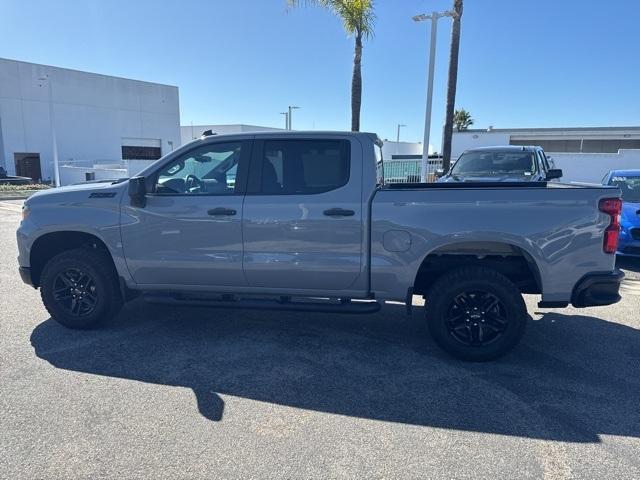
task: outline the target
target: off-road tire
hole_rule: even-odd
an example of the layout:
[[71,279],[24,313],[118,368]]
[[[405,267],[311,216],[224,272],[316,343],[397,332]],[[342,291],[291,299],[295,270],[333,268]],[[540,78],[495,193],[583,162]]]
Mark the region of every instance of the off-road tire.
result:
[[[116,272],[107,252],[92,248],[78,248],[58,254],[46,263],[41,275],[40,282],[41,298],[48,312],[54,320],[68,328],[81,329],[93,328],[115,316],[121,308],[123,303]],[[91,280],[82,281],[89,286],[86,292],[76,290],[73,285],[69,286],[69,293],[64,289],[70,280],[73,284],[74,276],[69,277],[68,272],[79,272],[78,279],[83,272],[85,277]],[[77,310],[74,314],[70,307],[72,299],[68,295],[74,295],[84,302],[78,310],[77,303],[73,303],[73,309]],[[93,304],[92,308],[89,303]]]
[[[425,297],[428,327],[434,340],[441,348],[454,357],[469,361],[486,361],[495,359],[505,354],[514,348],[523,336],[528,316],[525,304],[521,293],[514,283],[502,274],[492,269],[474,266],[460,268],[445,274],[436,280]],[[478,341],[478,337],[483,338],[485,343]],[[482,308],[491,303],[491,308]]]

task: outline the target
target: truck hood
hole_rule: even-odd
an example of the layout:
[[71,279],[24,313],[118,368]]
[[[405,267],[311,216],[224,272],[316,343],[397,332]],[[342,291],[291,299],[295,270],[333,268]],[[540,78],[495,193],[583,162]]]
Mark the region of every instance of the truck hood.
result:
[[110,182],[104,183],[86,183],[55,188],[39,191],[29,197],[25,202],[26,206],[41,204],[63,202],[78,200],[84,200],[90,198],[111,198],[115,197],[124,189],[127,182],[114,183]]

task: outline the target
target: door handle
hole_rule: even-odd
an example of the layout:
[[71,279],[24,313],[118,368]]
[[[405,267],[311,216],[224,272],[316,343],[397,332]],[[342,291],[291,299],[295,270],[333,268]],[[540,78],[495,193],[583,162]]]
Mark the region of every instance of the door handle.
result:
[[353,210],[344,209],[340,208],[333,208],[326,210],[322,213],[327,216],[351,216],[355,215],[355,211]]
[[232,216],[237,214],[237,211],[234,209],[230,209],[222,207],[218,207],[216,208],[210,209],[207,211],[208,215],[215,216]]

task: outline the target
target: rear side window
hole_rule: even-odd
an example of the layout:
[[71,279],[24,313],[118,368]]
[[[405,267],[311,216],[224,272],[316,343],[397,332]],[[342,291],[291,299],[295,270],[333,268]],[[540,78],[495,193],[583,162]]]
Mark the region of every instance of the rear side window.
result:
[[348,182],[350,169],[350,143],[346,140],[275,140],[264,142],[264,153],[261,164],[261,192],[265,194],[314,194],[326,192],[342,187]]

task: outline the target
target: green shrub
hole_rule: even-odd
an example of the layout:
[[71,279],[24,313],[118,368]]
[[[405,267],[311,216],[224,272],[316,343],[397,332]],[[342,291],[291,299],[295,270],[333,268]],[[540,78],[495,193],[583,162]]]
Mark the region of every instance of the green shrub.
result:
[[50,185],[40,184],[14,185],[7,184],[0,184],[0,192],[14,192],[18,193],[27,191],[44,190],[52,187],[48,186]]

